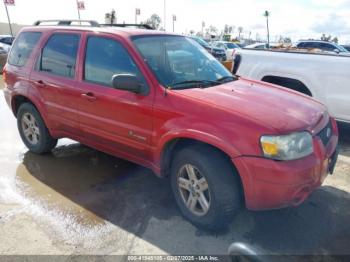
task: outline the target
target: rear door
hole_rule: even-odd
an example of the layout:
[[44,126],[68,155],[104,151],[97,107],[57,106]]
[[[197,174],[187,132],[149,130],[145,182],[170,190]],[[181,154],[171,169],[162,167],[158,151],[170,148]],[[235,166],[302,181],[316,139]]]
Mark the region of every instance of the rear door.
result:
[[[109,151],[126,158],[138,162],[150,159],[150,147],[152,131],[152,116],[154,93],[150,84],[146,80],[141,68],[133,58],[122,38],[112,35],[94,34],[87,34],[84,45],[85,47],[85,54],[82,58],[84,67],[81,73],[81,79],[82,83],[81,96],[79,104],[79,121],[85,137],[92,143]],[[116,74],[129,74],[136,75],[142,83],[148,87],[149,91],[148,95],[143,95],[115,89],[112,86],[112,76]]]
[[81,37],[81,33],[69,31],[70,32],[55,32],[48,36],[42,45],[40,54],[37,59],[35,68],[31,75],[31,81],[38,89],[44,101],[52,128],[64,132],[68,137],[70,133],[74,137],[80,133],[77,113],[78,103],[81,94],[77,88],[78,83],[76,78],[77,58]]

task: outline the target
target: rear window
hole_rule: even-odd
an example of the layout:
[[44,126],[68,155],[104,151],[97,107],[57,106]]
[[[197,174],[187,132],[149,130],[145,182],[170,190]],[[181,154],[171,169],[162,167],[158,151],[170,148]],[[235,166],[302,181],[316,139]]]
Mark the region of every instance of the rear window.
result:
[[14,43],[9,56],[8,63],[15,66],[24,66],[30,56],[33,49],[39,40],[41,36],[41,32],[22,32],[18,37]]

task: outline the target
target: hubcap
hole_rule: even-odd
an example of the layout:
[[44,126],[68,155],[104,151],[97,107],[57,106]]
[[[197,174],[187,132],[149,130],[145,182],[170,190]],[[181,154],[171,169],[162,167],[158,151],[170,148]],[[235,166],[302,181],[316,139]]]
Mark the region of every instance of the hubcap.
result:
[[37,122],[35,118],[32,114],[28,113],[25,113],[22,117],[21,124],[23,133],[26,139],[30,144],[35,145],[39,142],[40,136],[40,131]]
[[206,214],[210,207],[211,199],[208,184],[205,178],[199,171],[196,167],[190,164],[187,164],[182,167],[178,173],[177,179],[178,187],[181,197],[188,209],[194,214],[198,216],[202,216]]

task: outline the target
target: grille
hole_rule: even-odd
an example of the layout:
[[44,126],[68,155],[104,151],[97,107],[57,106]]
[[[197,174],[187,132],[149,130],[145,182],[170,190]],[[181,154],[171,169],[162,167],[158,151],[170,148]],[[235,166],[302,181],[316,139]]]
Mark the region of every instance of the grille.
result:
[[329,121],[325,128],[320,131],[317,136],[320,138],[324,146],[327,146],[331,138],[333,132],[332,128],[331,121]]

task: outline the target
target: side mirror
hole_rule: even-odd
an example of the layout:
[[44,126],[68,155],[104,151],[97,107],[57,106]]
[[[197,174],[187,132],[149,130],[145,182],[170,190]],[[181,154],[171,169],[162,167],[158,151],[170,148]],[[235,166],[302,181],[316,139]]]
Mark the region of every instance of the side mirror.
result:
[[335,49],[332,51],[338,54],[340,53],[340,50],[336,48],[337,49]]
[[112,84],[113,88],[120,90],[123,90],[139,94],[145,94],[146,92],[144,85],[137,77],[137,76],[129,74],[117,74],[112,76]]

